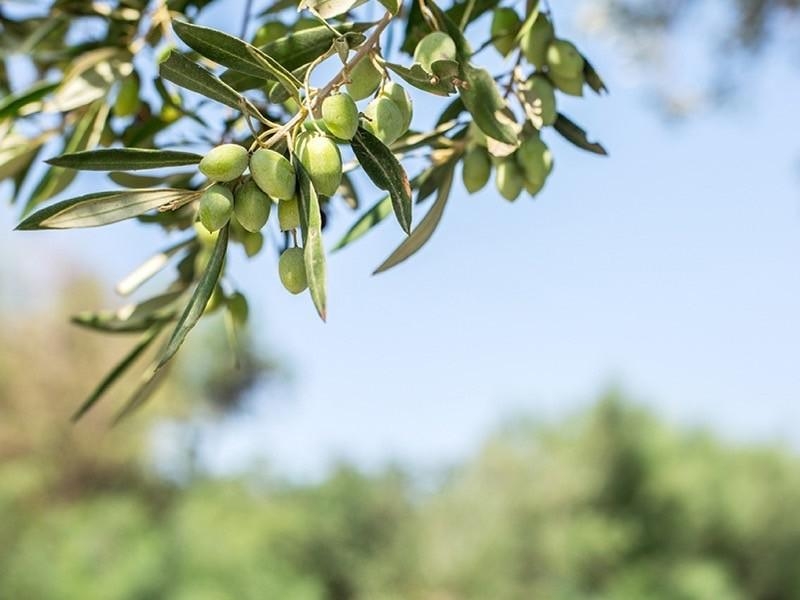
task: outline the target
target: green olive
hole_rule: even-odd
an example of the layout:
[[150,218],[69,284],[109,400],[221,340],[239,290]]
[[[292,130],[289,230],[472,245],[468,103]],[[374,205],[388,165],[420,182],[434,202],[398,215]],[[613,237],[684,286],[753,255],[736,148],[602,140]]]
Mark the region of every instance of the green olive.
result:
[[341,155],[337,146],[333,140],[326,136],[322,135],[307,134],[299,137],[296,147],[297,156],[307,172],[316,191],[320,194],[327,196],[331,196],[335,194],[341,181],[342,173],[342,162]]
[[546,145],[538,136],[534,135],[524,140],[518,149],[515,154],[517,162],[522,170],[526,182],[533,184],[543,184],[552,169],[552,157],[551,153]]
[[138,76],[135,72],[121,82],[114,106],[114,114],[118,117],[128,117],[137,113],[140,105],[139,93],[140,91],[140,84]]
[[327,130],[334,136],[343,140],[350,140],[354,136],[358,126],[358,109],[352,97],[344,93],[328,96],[323,102],[321,108],[322,117]]
[[517,13],[513,8],[505,7],[501,7],[494,10],[491,26],[491,36],[493,44],[499,53],[503,56],[507,56],[516,45],[516,36],[520,28],[522,23]]
[[260,232],[254,233],[245,231],[240,240],[246,255],[250,258],[258,254],[264,246],[264,235]]
[[249,158],[247,150],[244,147],[237,144],[223,144],[214,148],[207,153],[199,163],[199,170],[212,181],[225,182],[231,181],[241,176],[247,167]]
[[240,326],[247,322],[249,314],[249,306],[246,297],[240,292],[235,292],[230,296],[225,299],[226,305],[235,323]]
[[463,160],[462,169],[462,177],[465,187],[470,194],[477,192],[487,184],[491,174],[491,162],[487,151],[481,147],[475,146],[466,153]]
[[575,46],[570,41],[557,39],[551,42],[547,48],[546,55],[547,63],[551,73],[558,77],[566,79],[575,79],[582,75],[585,62],[582,56]]
[[234,200],[234,212],[236,219],[243,228],[249,232],[257,232],[261,230],[267,222],[271,211],[272,202],[266,194],[249,178],[236,192]]
[[220,184],[214,184],[202,193],[199,203],[199,220],[209,232],[214,232],[222,228],[230,219],[233,209],[233,194],[228,188]]
[[372,133],[386,145],[390,145],[395,141],[404,133],[403,129],[404,121],[403,114],[396,104],[386,96],[379,96],[370,102],[364,111],[365,121],[365,128]]
[[403,118],[403,134],[407,131],[411,124],[413,113],[413,107],[411,99],[407,91],[399,84],[392,82],[387,82],[384,86],[380,95],[389,98],[399,109]]
[[281,201],[278,205],[278,216],[279,226],[282,231],[286,231],[294,229],[300,226],[299,202],[297,198],[293,198],[289,200]]
[[523,89],[528,95],[534,99],[534,109],[540,117],[544,126],[549,126],[554,124],[557,118],[557,112],[555,92],[553,85],[546,77],[540,74],[536,74],[529,78],[523,85]]
[[585,81],[583,73],[579,73],[577,77],[571,78],[560,77],[556,72],[552,71],[548,75],[548,76],[554,85],[561,91],[569,95],[576,96],[583,96],[583,89]]
[[282,283],[287,290],[293,294],[299,294],[307,288],[307,279],[303,248],[287,248],[281,255],[279,259],[279,276]]
[[260,189],[273,199],[284,200],[292,198],[295,192],[296,184],[296,176],[294,168],[286,157],[271,149],[260,148],[254,152],[250,160],[250,174]]
[[356,101],[364,99],[373,94],[382,81],[383,75],[368,55],[358,62],[349,74],[350,81],[347,85],[348,92],[352,98]]
[[437,61],[444,60],[449,60],[454,61],[456,58],[456,46],[452,38],[446,33],[440,31],[436,31],[426,35],[417,45],[414,52],[414,62],[420,65],[427,73],[432,73],[432,64]]
[[501,160],[497,166],[496,173],[496,185],[498,190],[503,198],[509,201],[515,201],[523,189],[524,183],[524,176],[519,166],[512,156]]
[[538,69],[542,69],[545,65],[547,60],[547,49],[550,43],[554,38],[554,30],[552,24],[545,14],[540,12],[529,30],[523,35],[520,45],[524,56],[527,61]]

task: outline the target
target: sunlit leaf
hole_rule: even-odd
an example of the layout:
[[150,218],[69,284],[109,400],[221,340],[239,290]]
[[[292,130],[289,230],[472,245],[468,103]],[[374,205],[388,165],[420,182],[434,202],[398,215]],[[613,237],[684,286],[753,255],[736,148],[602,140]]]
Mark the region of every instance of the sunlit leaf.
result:
[[322,320],[325,321],[327,316],[327,285],[326,262],[322,239],[321,224],[321,216],[318,196],[307,173],[299,160],[295,156],[295,168],[298,175],[300,196],[299,202],[301,227],[303,238],[303,250],[309,291],[315,307]]
[[190,165],[199,163],[203,156],[194,153],[156,149],[134,148],[110,148],[64,154],[45,161],[52,165],[79,170],[105,171],[120,170],[138,170]]
[[506,103],[500,93],[494,80],[489,72],[485,69],[465,66],[466,87],[459,89],[464,105],[473,117],[476,125],[488,136],[507,144],[517,145],[517,132],[507,121],[502,118],[503,112],[507,107]]

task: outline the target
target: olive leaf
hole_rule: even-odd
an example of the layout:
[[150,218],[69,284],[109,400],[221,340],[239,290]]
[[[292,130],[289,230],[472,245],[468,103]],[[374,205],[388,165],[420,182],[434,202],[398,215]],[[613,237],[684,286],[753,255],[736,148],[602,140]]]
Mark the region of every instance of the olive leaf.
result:
[[192,24],[182,21],[173,21],[173,28],[176,33],[188,46],[202,55],[226,67],[264,80],[277,79],[290,93],[294,98],[299,98],[299,89],[303,84],[294,75],[274,59],[250,44],[236,37],[215,29]]
[[377,187],[389,192],[392,202],[392,206],[398,221],[405,232],[410,233],[412,217],[411,187],[406,173],[402,166],[389,148],[384,145],[377,137],[360,126],[351,142],[351,146],[364,171]]
[[128,305],[116,310],[90,311],[79,313],[71,318],[71,323],[87,328],[108,333],[125,333],[142,332],[148,330],[156,324],[170,321],[174,319],[177,313],[175,303],[182,294],[184,290],[179,290],[161,294],[138,303]]
[[312,9],[320,15],[323,19],[327,19],[341,15],[346,13],[352,9],[366,2],[366,0],[301,0],[298,10],[308,9]]
[[455,87],[452,82],[452,78],[448,79],[439,79],[432,83],[432,77],[420,65],[415,64],[408,68],[402,65],[390,62],[387,62],[383,65],[399,76],[410,85],[416,88],[429,93],[442,96],[446,96],[455,92]]
[[323,246],[321,229],[322,221],[318,196],[305,169],[295,155],[294,160],[295,169],[298,175],[300,196],[299,202],[301,229],[303,237],[303,252],[309,291],[315,307],[322,320],[325,321],[327,316],[327,290],[326,258]]
[[159,72],[162,77],[180,86],[240,111],[245,107],[253,114],[259,114],[258,110],[244,97],[209,71],[179,52],[172,50],[164,61],[159,65]]
[[225,225],[219,232],[210,258],[189,301],[180,317],[174,330],[157,360],[156,371],[162,369],[175,355],[188,334],[201,318],[219,280],[222,270],[227,250],[229,235],[229,225]]
[[194,153],[156,149],[134,148],[109,148],[63,154],[45,161],[51,165],[79,170],[101,171],[126,170],[140,170],[190,165],[199,163],[203,156]]
[[600,76],[593,66],[585,56],[583,56],[584,62],[583,74],[586,82],[594,92],[601,96],[604,93],[609,93],[609,90]]
[[90,194],[62,201],[44,208],[30,215],[17,226],[16,230],[59,229],[101,226],[141,215],[151,210],[167,205],[181,205],[187,203],[198,196],[196,191],[177,189],[146,189],[133,191],[115,191]]
[[580,148],[590,152],[604,156],[608,154],[605,148],[598,142],[589,142],[586,131],[562,114],[560,112],[554,124],[555,130],[570,142]]
[[103,378],[77,410],[74,413],[71,418],[73,422],[77,421],[89,411],[106,392],[136,361],[150,346],[158,336],[162,327],[154,327],[146,332],[145,334],[129,353]]
[[437,193],[436,200],[420,223],[412,232],[372,274],[377,274],[385,271],[405,260],[418,251],[430,238],[440,222],[451,190],[456,162],[451,162]]
[[10,95],[0,100],[0,120],[12,117],[22,116],[25,114],[22,109],[34,103],[38,102],[57,88],[60,83],[52,83],[44,81],[33,85],[29,89],[19,93]]
[[163,269],[174,255],[185,248],[197,245],[195,236],[186,240],[177,243],[152,256],[119,281],[115,287],[115,291],[122,296],[127,296],[137,289],[144,283],[150,279]]
[[392,213],[392,203],[391,196],[387,195],[376,203],[359,218],[332,249],[334,251],[341,249],[360,238],[376,225],[385,219],[388,215]]

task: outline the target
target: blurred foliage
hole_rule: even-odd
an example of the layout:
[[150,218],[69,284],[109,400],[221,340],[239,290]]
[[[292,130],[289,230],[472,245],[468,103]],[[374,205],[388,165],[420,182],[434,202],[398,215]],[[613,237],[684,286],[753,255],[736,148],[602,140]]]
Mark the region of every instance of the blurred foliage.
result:
[[[49,307],[43,314],[3,319],[0,365],[0,598],[76,600],[136,600],[155,597],[183,600],[263,599],[314,600],[606,599],[611,600],[778,600],[800,598],[800,574],[795,567],[800,548],[800,460],[784,450],[733,446],[700,432],[679,432],[611,393],[581,415],[548,425],[518,419],[489,438],[475,456],[425,486],[397,467],[366,475],[343,463],[318,483],[289,483],[254,471],[248,478],[212,478],[198,470],[179,484],[159,479],[146,459],[142,431],[164,416],[147,409],[115,430],[103,429],[105,406],[74,427],[66,421],[71,409],[60,400],[110,358],[102,347],[59,328],[60,312]],[[187,392],[176,383],[166,391],[181,399]],[[85,303],[86,292],[76,289],[72,296]],[[70,360],[77,351],[85,360]]]

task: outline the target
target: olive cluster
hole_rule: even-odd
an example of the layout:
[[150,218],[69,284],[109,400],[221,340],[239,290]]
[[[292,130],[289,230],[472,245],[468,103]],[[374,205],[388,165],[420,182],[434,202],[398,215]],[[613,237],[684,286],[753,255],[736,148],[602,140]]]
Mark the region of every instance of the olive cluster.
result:
[[[249,256],[258,253],[264,243],[260,232],[268,222],[273,204],[277,204],[278,224],[282,231],[295,231],[300,225],[300,220],[297,173],[288,155],[269,148],[259,148],[251,153],[241,145],[229,143],[217,146],[208,152],[199,164],[199,170],[211,181],[199,199],[198,218],[201,238],[212,242],[213,234],[230,222],[233,236],[242,242]],[[321,118],[307,118],[291,141],[291,152],[304,168],[317,194],[333,197],[340,185],[343,172],[342,158],[337,143],[347,143],[354,137],[360,124],[388,146],[408,131],[412,117],[412,102],[406,90],[398,84],[387,80],[370,57],[358,62],[351,74],[346,93],[341,91],[329,95],[322,101],[319,112]],[[303,249],[295,246],[285,250],[279,260],[279,276],[286,289],[295,295],[308,288]],[[375,95],[361,114],[355,101]]]
[[555,90],[571,95],[582,96],[585,81],[584,72],[585,62],[583,56],[571,42],[556,37],[552,23],[546,14],[540,12],[528,29],[520,36],[523,21],[514,9],[502,6],[494,11],[491,28],[492,44],[501,55],[506,56],[516,49],[535,70],[525,79],[519,81],[517,72],[508,87],[514,88],[519,98],[527,107],[526,111],[534,113],[535,126],[527,125],[521,130],[521,144],[514,152],[501,156],[492,155],[487,148],[486,137],[476,128],[472,128],[464,158],[462,175],[465,186],[470,193],[480,190],[488,183],[493,165],[496,169],[496,186],[502,197],[510,201],[515,200],[524,188],[532,197],[542,189],[553,166],[552,154],[540,137],[541,128],[554,125],[558,116]]

